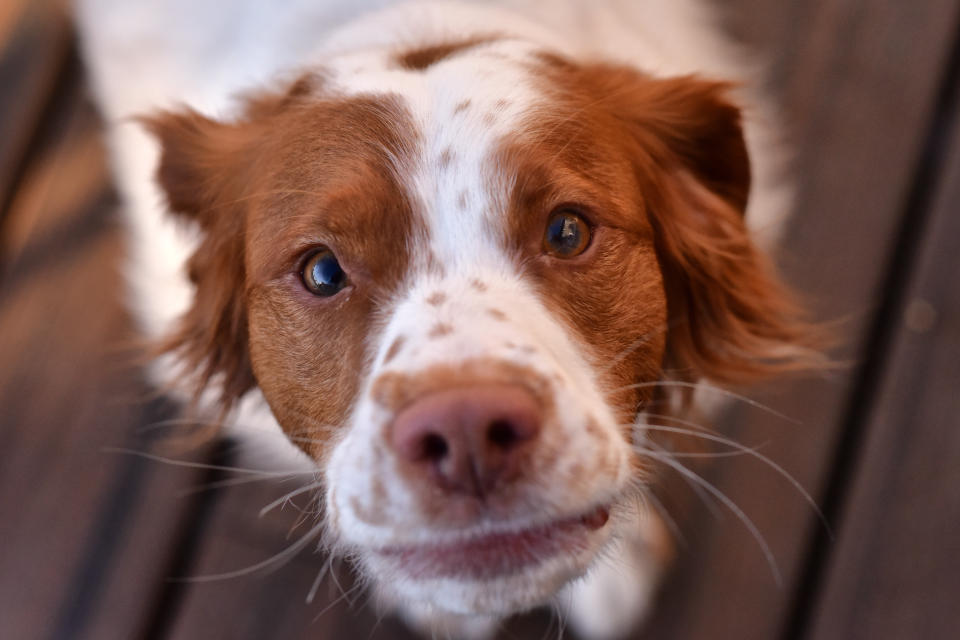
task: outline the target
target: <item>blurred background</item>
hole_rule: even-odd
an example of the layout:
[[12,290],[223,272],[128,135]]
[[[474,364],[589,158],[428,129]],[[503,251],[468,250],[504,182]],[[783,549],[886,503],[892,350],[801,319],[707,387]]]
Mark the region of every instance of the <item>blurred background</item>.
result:
[[[790,420],[738,401],[725,414],[720,431],[774,459],[816,498],[830,526],[826,527],[790,482],[750,456],[719,459],[702,473],[749,516],[769,546],[780,574],[779,581],[744,524],[721,504],[664,496],[677,519],[680,554],[647,628],[635,637],[663,640],[955,638],[960,627],[960,65],[960,4],[953,0],[726,0],[725,27],[770,63],[770,82],[790,125],[799,195],[780,263],[822,320],[842,320],[842,346],[835,355],[851,366],[828,376],[743,391]],[[291,486],[205,465],[231,465],[236,444],[212,443],[175,453],[179,466],[107,451],[119,447],[171,457],[163,438],[176,425],[174,408],[148,390],[129,350],[133,336],[122,302],[123,245],[116,200],[66,6],[55,0],[0,0],[0,639],[410,638],[399,623],[381,616],[338,564],[314,585],[327,560],[308,551],[271,560],[297,539],[298,505],[257,514]],[[521,617],[504,630],[502,638],[556,638],[561,626],[548,612]]]

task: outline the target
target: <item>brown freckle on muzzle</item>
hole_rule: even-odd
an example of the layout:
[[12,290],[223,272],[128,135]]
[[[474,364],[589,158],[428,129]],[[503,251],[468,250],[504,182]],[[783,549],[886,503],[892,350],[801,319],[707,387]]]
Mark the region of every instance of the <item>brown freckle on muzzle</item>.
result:
[[441,169],[445,169],[448,168],[452,160],[453,155],[451,149],[448,148],[443,150],[440,154],[438,158],[438,164]]
[[602,443],[609,441],[609,434],[604,430],[599,427],[599,424],[595,417],[591,416],[587,420],[584,428],[586,433]]
[[350,497],[350,504],[355,516],[361,521],[372,526],[382,526],[387,524],[387,520],[380,504],[374,505],[369,509],[359,500],[355,497]]
[[398,336],[392,343],[386,353],[383,362],[384,365],[390,362],[401,350],[405,342],[404,336]]
[[489,315],[495,319],[499,321],[507,321],[507,316],[501,309],[494,308],[487,309]]
[[453,327],[446,323],[436,323],[427,336],[430,338],[439,338],[451,334],[453,331]]
[[461,191],[458,196],[457,203],[459,210],[466,210],[469,203],[469,199],[467,191]]
[[487,291],[488,289],[487,285],[481,281],[477,279],[470,279],[470,286],[476,290],[476,291],[483,292]]
[[433,293],[426,299],[426,303],[432,306],[438,306],[444,303],[448,299],[445,293],[438,291]]
[[463,112],[468,109],[472,102],[468,99],[460,102],[455,106],[453,113],[458,114]]

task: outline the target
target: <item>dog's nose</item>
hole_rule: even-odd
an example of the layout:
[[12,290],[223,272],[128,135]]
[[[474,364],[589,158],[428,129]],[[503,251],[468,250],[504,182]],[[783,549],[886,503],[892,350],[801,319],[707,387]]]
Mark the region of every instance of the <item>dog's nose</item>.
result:
[[494,490],[497,484],[508,481],[519,474],[525,455],[541,431],[542,413],[540,404],[531,392],[520,386],[491,384],[449,389],[426,394],[399,412],[393,423],[390,440],[399,457],[421,468],[436,484],[445,489],[482,498]]

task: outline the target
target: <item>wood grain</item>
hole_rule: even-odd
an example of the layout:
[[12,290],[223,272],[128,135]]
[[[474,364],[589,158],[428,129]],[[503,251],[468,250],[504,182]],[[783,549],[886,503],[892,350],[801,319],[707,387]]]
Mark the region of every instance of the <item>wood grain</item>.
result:
[[876,396],[878,400],[869,417],[864,445],[856,460],[860,460],[836,542],[810,637],[818,639],[917,638],[931,639],[956,637],[960,616],[956,601],[960,590],[960,393],[960,287],[957,282],[960,262],[960,108],[951,114],[953,131],[948,157],[937,181],[940,186],[932,208],[932,216],[921,238],[921,252],[896,321],[897,327],[890,362]]
[[29,2],[15,1],[5,2],[0,12],[0,142],[0,221],[12,195],[12,190],[22,170],[24,161],[46,114],[46,107],[51,101],[61,73],[67,61],[71,44],[69,21],[62,2],[58,0],[37,0]]
[[149,400],[150,394],[127,348],[133,335],[123,304],[121,232],[115,215],[116,201],[107,182],[98,119],[76,85],[64,88],[64,99],[51,113],[14,197],[0,238],[8,259],[0,280],[0,503],[0,635],[6,638],[51,637],[129,637],[151,610],[189,505],[179,494],[196,482],[196,472],[159,471],[138,458],[105,453],[107,446],[149,450],[153,439],[140,428],[170,415],[173,411]]
[[[778,49],[774,67],[787,114],[794,123],[799,152],[795,164],[799,182],[798,200],[782,262],[790,279],[808,295],[822,320],[847,319],[838,358],[858,361],[902,213],[954,33],[958,5],[950,1],[910,4],[821,0],[781,5],[790,18],[773,21],[791,32],[774,35],[794,48]],[[649,630],[643,637],[662,639],[774,638],[787,633],[814,534],[823,525],[792,487],[756,461],[738,460],[721,463],[708,477],[750,517],[769,544],[784,579],[779,586],[758,547],[741,523],[729,513],[718,523],[705,508],[685,528],[690,541],[677,570],[667,584]],[[801,381],[749,394],[802,424],[793,425],[739,403],[727,416],[725,432],[747,445],[764,445],[763,453],[780,464],[822,502],[835,448],[842,437],[848,401],[857,367],[822,380]]]

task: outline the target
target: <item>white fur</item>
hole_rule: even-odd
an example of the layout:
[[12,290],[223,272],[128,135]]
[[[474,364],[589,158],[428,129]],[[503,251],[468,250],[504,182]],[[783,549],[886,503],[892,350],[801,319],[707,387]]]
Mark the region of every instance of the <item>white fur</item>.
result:
[[[491,530],[516,529],[577,515],[620,496],[630,482],[629,445],[618,436],[602,446],[580,428],[592,416],[600,429],[617,436],[618,428],[591,373],[598,367],[527,287],[487,230],[502,221],[510,181],[491,160],[493,147],[540,98],[521,63],[533,51],[552,48],[570,57],[614,60],[660,75],[692,74],[746,81],[756,72],[718,32],[710,14],[698,0],[613,0],[585,3],[574,0],[501,0],[487,2],[405,4],[366,14],[390,3],[385,0],[234,0],[78,0],[78,20],[94,86],[108,124],[113,165],[126,206],[131,243],[130,292],[132,307],[146,335],[160,337],[189,305],[193,293],[181,269],[196,240],[196,229],[178,227],[166,213],[152,175],[159,154],[155,143],[127,118],[183,103],[213,117],[228,118],[235,114],[237,92],[278,82],[321,63],[338,91],[346,94],[393,93],[402,97],[423,137],[415,169],[403,178],[431,233],[423,246],[412,247],[416,265],[378,343],[368,346],[377,358],[326,470],[328,505],[340,544],[357,552],[372,574],[394,579],[379,585],[386,599],[407,604],[407,617],[427,626],[478,637],[493,628],[496,616],[457,618],[463,614],[500,614],[507,606],[534,606],[594,564],[587,577],[570,585],[557,599],[580,631],[595,639],[612,637],[643,616],[662,568],[642,541],[650,526],[627,515],[619,519],[616,535],[639,531],[594,563],[594,552],[607,545],[611,527],[594,537],[590,553],[577,558],[555,559],[491,587],[450,580],[415,582],[393,574],[363,549],[409,542],[435,542]],[[391,371],[416,372],[437,364],[484,356],[522,363],[548,379],[557,375],[565,384],[554,390],[566,409],[555,428],[572,439],[552,477],[543,478],[527,497],[536,508],[507,522],[480,522],[468,532],[424,528],[421,504],[401,482],[388,482],[394,471],[390,457],[376,454],[391,415],[368,392],[379,376]],[[756,170],[749,222],[769,241],[774,238],[789,195],[776,179],[779,163],[766,120],[771,110],[749,87],[740,94],[747,107],[747,137]],[[467,68],[455,58],[419,73],[387,66],[389,55],[403,47],[494,34],[509,38],[475,48]],[[234,418],[236,428],[265,435],[280,466],[310,464],[281,434],[259,391],[251,391]],[[357,516],[355,505],[369,501],[374,481],[388,488],[388,524],[374,525]],[[617,459],[608,476],[572,479],[564,474],[574,462],[593,462],[606,453]],[[439,320],[456,328],[443,341],[428,341],[426,331]],[[408,346],[387,365],[382,364],[387,346],[401,334]],[[424,299],[437,290],[450,294],[439,310],[427,306]],[[484,312],[494,302],[511,320],[497,323]],[[443,267],[442,277],[426,270],[428,251]],[[468,193],[469,210],[453,215],[460,192]],[[169,377],[170,362],[160,362],[153,373],[160,381]],[[453,109],[467,95],[471,109],[457,117]],[[455,153],[443,172],[438,157],[447,148]],[[478,293],[468,286],[471,279],[481,279],[490,290]],[[480,114],[498,111],[495,124],[484,123]],[[499,110],[495,102],[504,97],[510,106]],[[533,347],[522,353],[510,344]]]

